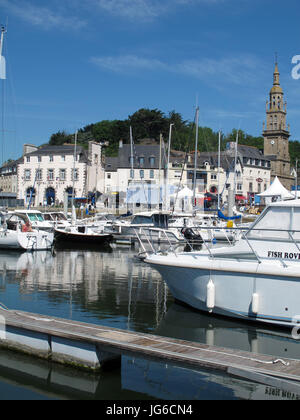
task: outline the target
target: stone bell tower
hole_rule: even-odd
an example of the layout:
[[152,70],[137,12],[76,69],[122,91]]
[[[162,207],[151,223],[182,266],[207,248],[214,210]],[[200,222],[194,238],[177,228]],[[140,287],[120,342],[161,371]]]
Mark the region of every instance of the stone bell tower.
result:
[[295,179],[290,174],[290,163],[289,146],[290,128],[286,125],[287,104],[284,100],[284,94],[280,84],[278,65],[276,61],[273,79],[273,86],[270,91],[269,98],[266,102],[266,123],[263,124],[264,150],[264,155],[268,156],[271,161],[271,183],[277,175],[282,184],[290,191]]

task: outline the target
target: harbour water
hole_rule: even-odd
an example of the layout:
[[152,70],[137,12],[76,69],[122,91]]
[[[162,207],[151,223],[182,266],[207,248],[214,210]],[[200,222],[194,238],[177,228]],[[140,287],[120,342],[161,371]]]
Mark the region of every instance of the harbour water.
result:
[[[278,357],[299,358],[300,342],[291,338],[290,331],[270,329],[201,314],[176,303],[157,272],[136,258],[136,251],[128,248],[115,247],[107,250],[91,249],[56,249],[54,254],[50,252],[22,253],[0,251],[0,302],[9,308],[129,330],[149,333],[264,354],[270,354]],[[182,366],[145,359],[122,356],[121,366],[109,371],[104,370],[99,374],[92,374],[52,364],[26,356],[0,350],[0,399],[87,399],[110,400],[149,400],[153,399],[172,400],[230,399],[299,399],[298,395],[212,371],[186,368]]]

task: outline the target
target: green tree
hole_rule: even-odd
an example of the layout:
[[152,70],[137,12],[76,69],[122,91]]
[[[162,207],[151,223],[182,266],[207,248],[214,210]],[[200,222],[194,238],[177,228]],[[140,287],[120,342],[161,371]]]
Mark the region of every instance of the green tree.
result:
[[68,134],[64,131],[59,131],[56,133],[51,135],[49,142],[50,145],[61,145],[65,143],[72,143],[74,137],[72,135]]
[[151,138],[158,140],[161,133],[164,137],[168,136],[169,127],[168,120],[160,110],[156,109],[152,110],[143,108],[136,112],[128,118],[129,123],[132,127],[134,139]]

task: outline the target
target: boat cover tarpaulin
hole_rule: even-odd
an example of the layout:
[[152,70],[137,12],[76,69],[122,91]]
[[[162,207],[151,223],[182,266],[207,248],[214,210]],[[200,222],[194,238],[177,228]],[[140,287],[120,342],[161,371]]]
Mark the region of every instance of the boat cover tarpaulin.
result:
[[241,215],[229,217],[225,216],[221,211],[222,210],[218,210],[218,217],[224,220],[234,220],[241,219]]

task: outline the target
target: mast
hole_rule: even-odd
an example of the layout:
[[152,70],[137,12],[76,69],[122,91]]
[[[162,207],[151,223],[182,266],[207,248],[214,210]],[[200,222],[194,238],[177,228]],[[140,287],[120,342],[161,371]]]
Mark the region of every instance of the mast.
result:
[[73,167],[73,173],[72,192],[72,224],[74,224],[76,219],[75,205],[74,203],[75,193],[74,189],[75,183],[75,170],[77,151],[77,140],[78,132],[76,129],[75,136],[75,144],[74,148]]
[[134,158],[133,149],[133,141],[132,128],[130,125],[130,137],[131,153],[130,159],[131,161],[131,177],[133,180],[134,176],[134,167],[133,156]]
[[6,28],[3,26],[1,26],[1,30],[0,45],[0,79],[6,79],[6,65],[5,58],[2,54],[3,51],[4,35],[6,32]]
[[[6,78],[6,64],[5,57],[1,54],[3,53],[4,35],[6,32],[6,28],[2,25],[0,31],[1,29],[0,46],[0,80],[5,80]],[[5,144],[4,135],[4,124],[5,104],[5,86],[3,81],[2,86],[2,107],[1,120],[2,140],[2,149],[1,147],[2,155],[1,164],[3,164],[4,160],[4,142]]]
[[218,210],[220,210],[220,165],[221,167],[220,163],[221,145],[221,131],[219,131],[218,149]]
[[237,159],[238,145],[238,141],[239,131],[238,129],[236,136],[235,152],[234,165],[234,187],[233,191],[234,195],[234,203],[235,205],[236,188],[236,173]]
[[169,132],[168,147],[167,164],[166,168],[165,185],[165,210],[168,210],[168,204],[167,206],[168,200],[169,181],[169,170],[170,154],[171,144],[172,128],[174,125],[172,122],[170,125]]
[[196,202],[195,204],[196,194],[196,185],[197,167],[198,148],[198,139],[199,131],[198,133],[199,121],[199,108],[197,105],[196,112],[196,118],[195,116],[196,122],[196,127],[195,146],[195,150],[194,167],[193,194],[193,203],[194,211],[195,213]]
[[159,158],[159,208],[160,210],[161,196],[161,168],[162,164],[161,166],[162,152],[162,134],[160,134],[160,141]]
[[[130,126],[130,144],[131,150],[130,154],[131,171],[130,175],[132,185],[133,184],[134,174],[134,160],[133,145],[133,141],[132,126]],[[134,204],[132,201],[132,215],[134,212]],[[128,204],[127,205],[128,207]]]

